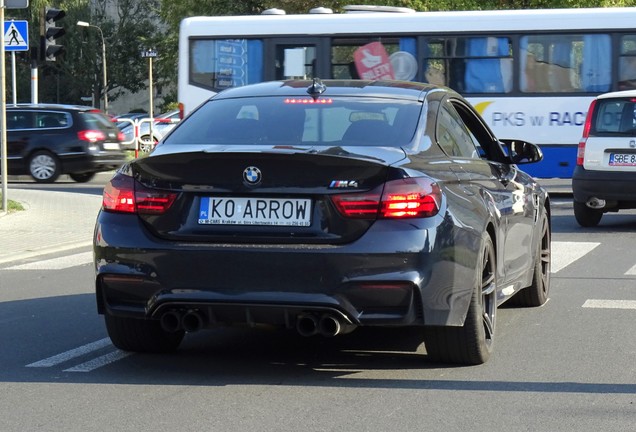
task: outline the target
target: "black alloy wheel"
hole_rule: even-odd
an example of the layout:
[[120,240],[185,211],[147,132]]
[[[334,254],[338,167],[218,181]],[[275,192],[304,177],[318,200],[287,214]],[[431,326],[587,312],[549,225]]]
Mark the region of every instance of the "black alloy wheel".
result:
[[533,279],[531,285],[515,294],[512,300],[512,304],[525,307],[536,307],[545,304],[548,299],[550,286],[551,256],[551,232],[547,214],[545,211],[541,218],[541,237],[538,243],[535,261]]

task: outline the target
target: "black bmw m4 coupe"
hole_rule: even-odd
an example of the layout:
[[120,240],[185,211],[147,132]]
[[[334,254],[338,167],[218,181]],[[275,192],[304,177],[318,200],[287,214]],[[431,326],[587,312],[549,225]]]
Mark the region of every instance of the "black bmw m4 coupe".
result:
[[278,326],[308,337],[334,336],[363,327],[419,327],[429,360],[463,364],[480,364],[488,360],[495,342],[497,307],[509,300],[521,306],[540,306],[548,300],[550,281],[550,201],[546,190],[517,166],[542,160],[540,148],[526,141],[498,139],[468,102],[449,88],[410,82],[311,79],[262,83],[224,90],[200,106],[166,135],[149,156],[126,163],[106,185],[94,235],[96,300],[114,345],[126,351],[161,352],[176,350],[186,333],[227,325]]

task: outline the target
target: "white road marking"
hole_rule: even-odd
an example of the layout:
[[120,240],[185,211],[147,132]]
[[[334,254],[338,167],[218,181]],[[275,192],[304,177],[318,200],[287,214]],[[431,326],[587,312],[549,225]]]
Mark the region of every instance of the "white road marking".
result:
[[81,265],[91,263],[93,259],[93,252],[87,252],[83,253],[75,254],[52,259],[37,261],[25,264],[8,267],[7,270],[59,270]]
[[119,350],[104,355],[71,368],[65,369],[64,372],[89,372],[101,367],[122,359],[132,354],[132,353]]
[[588,299],[583,305],[582,307],[587,308],[592,308],[615,309],[632,309],[636,310],[636,300],[608,300]]
[[626,275],[636,275],[636,265],[635,265],[624,274]]
[[594,242],[563,242],[553,241],[551,244],[552,255],[551,268],[551,273],[556,273],[584,256],[595,248],[600,245],[600,243]]
[[90,343],[54,356],[30,364],[25,367],[51,367],[64,362],[111,345],[111,342],[109,338],[106,338]]

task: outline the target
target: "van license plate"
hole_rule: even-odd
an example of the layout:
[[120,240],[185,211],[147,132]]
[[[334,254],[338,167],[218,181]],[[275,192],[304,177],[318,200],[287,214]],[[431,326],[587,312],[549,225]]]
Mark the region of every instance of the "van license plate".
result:
[[621,153],[610,153],[609,166],[636,166],[636,154],[627,153],[629,154]]
[[287,226],[306,227],[311,225],[311,199],[281,198],[212,197],[202,197],[200,203],[198,223],[212,225],[250,225],[273,226]]

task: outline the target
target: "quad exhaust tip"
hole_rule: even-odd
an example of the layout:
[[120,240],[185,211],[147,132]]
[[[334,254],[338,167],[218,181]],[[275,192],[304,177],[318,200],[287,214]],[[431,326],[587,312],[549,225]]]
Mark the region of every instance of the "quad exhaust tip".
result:
[[333,337],[339,334],[343,334],[348,333],[354,330],[356,326],[343,322],[340,318],[333,314],[329,313],[324,313],[319,316],[309,313],[298,315],[296,322],[296,328],[299,334],[307,337],[319,334],[325,337]]
[[[302,336],[309,337],[319,334],[325,337],[333,337],[340,334],[345,334],[354,330],[357,327],[348,322],[335,314],[331,313],[316,314],[314,313],[303,313],[297,316],[296,323],[296,331]],[[162,329],[170,334],[179,331],[184,331],[190,333],[196,332],[204,328],[206,319],[204,315],[198,310],[193,309],[188,311],[176,310],[170,310],[162,314],[160,318],[160,324]]]
[[183,330],[189,333],[195,332],[201,330],[204,325],[204,317],[198,310],[189,310],[184,313],[176,310],[170,310],[163,314],[160,319],[160,323],[163,330],[167,332],[172,333]]

